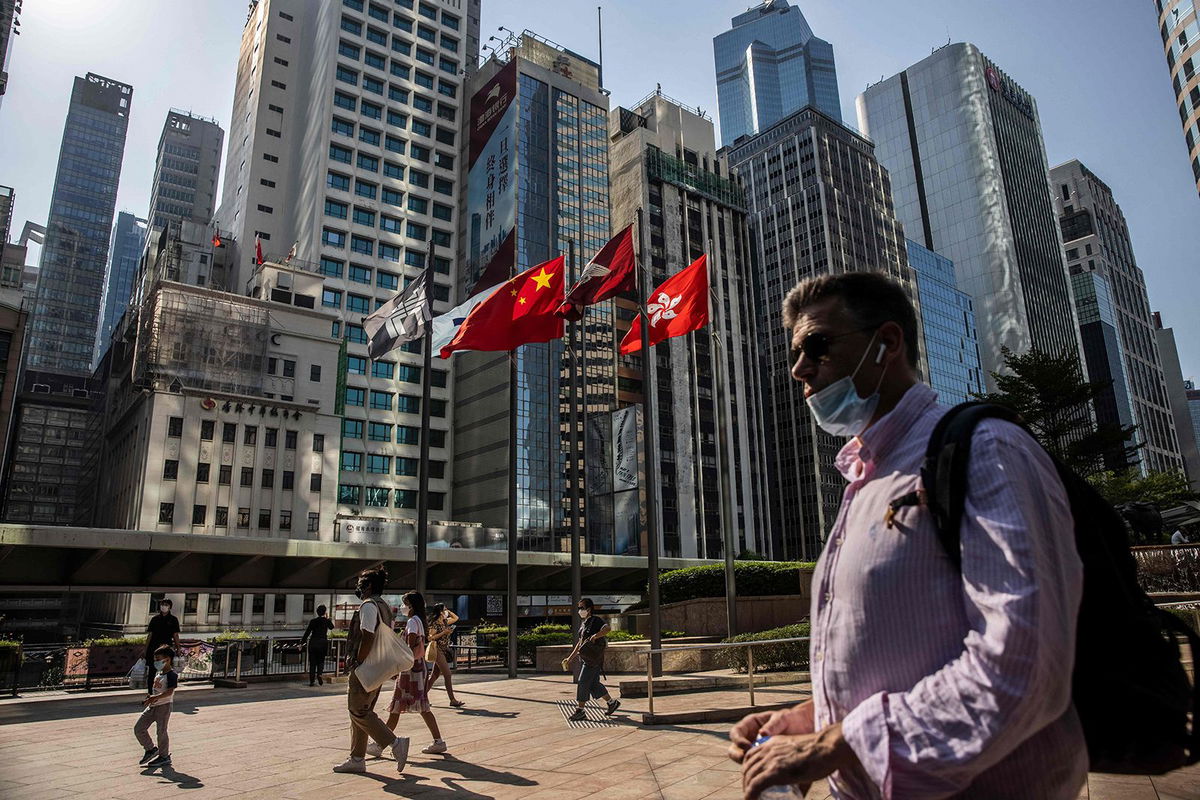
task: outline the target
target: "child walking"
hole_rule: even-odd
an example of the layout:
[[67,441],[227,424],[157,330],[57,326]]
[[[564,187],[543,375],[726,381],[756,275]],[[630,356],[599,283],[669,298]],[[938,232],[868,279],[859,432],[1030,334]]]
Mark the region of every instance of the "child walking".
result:
[[[428,684],[432,665],[424,659],[427,644],[426,637],[426,607],[424,598],[420,593],[413,591],[402,596],[403,611],[408,618],[405,633],[406,640],[413,652],[414,664],[410,671],[401,673],[396,680],[393,698],[388,708],[389,712],[387,727],[394,732],[403,713],[419,713],[435,740],[421,751],[426,754],[438,754],[447,752],[447,744],[442,738],[428,699]],[[381,757],[382,749],[375,742],[367,748],[367,755]]]
[[[168,731],[168,723],[172,708],[174,694],[178,685],[178,675],[173,668],[175,652],[170,646],[161,646],[153,651],[155,675],[150,694],[143,701],[143,710],[134,728],[135,736],[144,749],[144,753],[138,764],[148,767],[171,766],[171,758]],[[148,732],[151,723],[156,725],[157,747]]]

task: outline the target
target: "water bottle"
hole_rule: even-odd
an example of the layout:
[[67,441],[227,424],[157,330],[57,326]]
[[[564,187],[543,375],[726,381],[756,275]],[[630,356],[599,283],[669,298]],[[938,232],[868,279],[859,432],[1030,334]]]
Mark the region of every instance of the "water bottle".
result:
[[[793,787],[788,785],[777,785],[766,788],[759,796],[761,800],[795,800],[799,795],[795,792]],[[772,738],[768,735],[761,735],[754,741],[754,747],[760,746]]]

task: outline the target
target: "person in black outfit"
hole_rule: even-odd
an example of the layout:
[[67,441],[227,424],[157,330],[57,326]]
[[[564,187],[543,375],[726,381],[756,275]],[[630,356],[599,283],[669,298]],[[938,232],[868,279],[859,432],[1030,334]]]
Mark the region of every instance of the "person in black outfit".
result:
[[605,637],[611,627],[595,614],[593,600],[584,597],[579,603],[578,608],[582,623],[577,635],[577,642],[572,652],[563,663],[567,664],[578,657],[582,662],[577,685],[577,710],[568,718],[572,721],[586,720],[585,707],[589,696],[595,699],[603,698],[606,702],[606,715],[611,716],[620,705],[620,701],[612,698],[601,682],[604,652],[607,641]]
[[147,665],[147,690],[148,694],[152,692],[156,673],[154,666],[154,652],[161,646],[170,646],[176,654],[181,653],[179,634],[181,630],[179,620],[171,612],[173,601],[165,597],[159,603],[159,613],[152,617],[148,623],[146,649],[144,657]]
[[308,650],[310,687],[315,683],[323,685],[322,675],[324,662],[328,649],[328,631],[334,628],[333,622],[326,617],[327,609],[325,605],[319,605],[316,610],[316,615],[309,623],[301,642],[301,648],[307,645]]

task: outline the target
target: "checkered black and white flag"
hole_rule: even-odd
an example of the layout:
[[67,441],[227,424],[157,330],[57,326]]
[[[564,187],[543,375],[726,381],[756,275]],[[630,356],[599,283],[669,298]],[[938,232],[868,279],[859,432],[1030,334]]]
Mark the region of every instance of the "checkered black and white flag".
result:
[[363,327],[369,338],[368,353],[371,358],[377,358],[399,346],[423,335],[425,322],[432,320],[430,283],[433,274],[428,267],[401,292],[363,320]]

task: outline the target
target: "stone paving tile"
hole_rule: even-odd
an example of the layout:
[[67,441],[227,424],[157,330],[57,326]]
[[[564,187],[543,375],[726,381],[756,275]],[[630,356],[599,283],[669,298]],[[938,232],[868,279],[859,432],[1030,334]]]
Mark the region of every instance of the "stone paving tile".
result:
[[[0,762],[0,797],[36,800],[80,795],[117,800],[162,800],[172,794],[195,800],[216,798],[280,798],[284,800],[329,800],[343,796],[420,798],[432,800],[734,800],[741,797],[739,768],[724,757],[728,723],[689,724],[644,728],[637,724],[646,699],[628,699],[610,725],[572,730],[559,707],[574,695],[567,676],[540,676],[511,681],[502,678],[464,675],[455,682],[468,706],[458,711],[445,708],[445,697],[435,697],[435,714],[452,751],[448,756],[426,756],[419,752],[430,736],[419,718],[402,716],[398,732],[411,738],[414,746],[404,775],[398,775],[391,759],[368,760],[368,775],[336,775],[329,771],[349,750],[343,686],[267,685],[241,690],[195,690],[181,695],[170,724],[175,768],[145,771],[136,764],[140,751],[130,732],[137,715],[136,696],[113,695],[26,704],[0,701],[5,756]],[[1158,778],[1094,775],[1084,800],[1197,800],[1200,796],[1200,767]],[[808,792],[810,800],[827,800],[829,787],[821,781]],[[663,700],[685,708],[687,697],[673,696]],[[731,693],[730,702],[742,702],[743,694]]]

